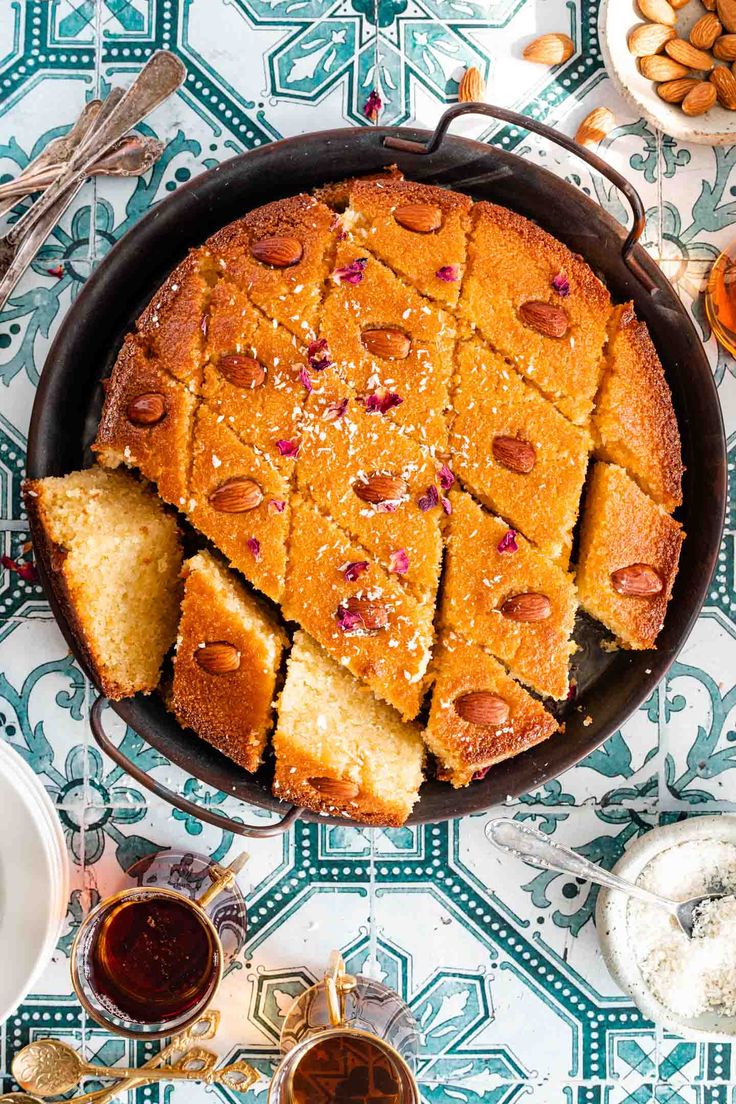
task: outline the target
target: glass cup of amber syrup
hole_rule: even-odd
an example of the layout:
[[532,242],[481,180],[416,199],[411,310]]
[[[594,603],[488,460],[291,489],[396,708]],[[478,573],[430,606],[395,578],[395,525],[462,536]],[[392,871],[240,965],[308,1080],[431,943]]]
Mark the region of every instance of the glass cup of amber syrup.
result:
[[71,952],[72,983],[80,1003],[97,1023],[117,1034],[129,1037],[163,1038],[183,1030],[195,1022],[211,1004],[223,975],[225,954],[218,930],[207,910],[214,898],[232,885],[247,856],[241,856],[227,868],[201,860],[211,884],[196,899],[166,885],[142,885],[126,889],[98,903],[79,927]]
[[706,314],[714,334],[719,342],[727,351],[736,356],[736,247],[729,247],[718,256],[711,269],[704,297]]
[[418,1027],[410,1011],[398,995],[386,986],[368,977],[347,975],[340,952],[333,952],[323,981],[310,988],[296,1000],[286,1016],[281,1033],[282,1060],[271,1082],[267,1104],[410,1104],[420,1104],[420,1095],[414,1073],[418,1050]]

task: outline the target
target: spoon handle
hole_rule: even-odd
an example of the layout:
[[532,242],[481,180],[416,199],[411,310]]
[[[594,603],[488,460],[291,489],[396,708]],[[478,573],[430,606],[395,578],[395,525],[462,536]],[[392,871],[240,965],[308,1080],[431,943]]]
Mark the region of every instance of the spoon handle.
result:
[[544,834],[536,829],[509,818],[497,818],[487,824],[485,831],[488,840],[501,850],[543,869],[560,871],[621,892],[674,913],[676,912],[677,903],[634,884],[591,862],[575,852],[552,841]]

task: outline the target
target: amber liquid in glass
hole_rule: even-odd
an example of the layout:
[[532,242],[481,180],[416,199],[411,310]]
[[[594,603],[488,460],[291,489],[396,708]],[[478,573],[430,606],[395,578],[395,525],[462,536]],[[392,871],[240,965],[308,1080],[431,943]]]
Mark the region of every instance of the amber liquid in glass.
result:
[[718,341],[732,354],[736,356],[736,242],[734,246],[722,252],[715,262],[711,270],[705,295],[705,304],[708,320]]
[[390,1055],[369,1038],[333,1035],[307,1049],[292,1074],[290,1104],[403,1104],[404,1096],[400,1079]]
[[93,935],[88,967],[88,981],[98,996],[115,1014],[144,1023],[158,1023],[176,1019],[194,1009],[209,996],[216,981],[219,968],[219,950],[209,929],[198,914],[196,907],[174,897],[153,896],[124,899],[103,916]]

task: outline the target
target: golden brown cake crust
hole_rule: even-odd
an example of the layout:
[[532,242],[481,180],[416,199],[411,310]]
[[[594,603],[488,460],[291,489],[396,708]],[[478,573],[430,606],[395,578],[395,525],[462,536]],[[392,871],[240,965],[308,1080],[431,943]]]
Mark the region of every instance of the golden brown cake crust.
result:
[[349,205],[352,188],[358,183],[373,182],[405,179],[402,173],[395,164],[387,167],[381,172],[367,174],[363,176],[346,178],[326,184],[313,190],[314,197],[336,211],[341,212]]
[[661,363],[646,326],[637,320],[632,302],[614,309],[609,328],[609,342],[604,375],[593,419],[593,426],[598,438],[598,455],[625,468],[646,492],[671,512],[682,503],[682,481],[683,469],[680,437],[670,392]]
[[[273,720],[273,703],[277,675],[283,649],[288,643],[287,637],[272,615],[210,553],[201,553],[183,564],[185,585],[174,670],[170,707],[182,725],[190,728],[247,771],[255,771],[259,766]],[[197,660],[203,648],[212,643],[231,644],[237,654],[237,668],[221,671]]]

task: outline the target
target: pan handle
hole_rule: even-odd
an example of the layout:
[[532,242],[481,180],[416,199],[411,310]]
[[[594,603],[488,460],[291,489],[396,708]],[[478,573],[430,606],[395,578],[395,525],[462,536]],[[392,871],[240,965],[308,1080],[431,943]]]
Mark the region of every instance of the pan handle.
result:
[[244,825],[228,817],[201,806],[173,792],[148,774],[125,756],[111,740],[104,729],[102,721],[102,711],[108,703],[108,699],[100,694],[94,702],[90,711],[90,726],[95,740],[100,748],[121,768],[132,776],[138,784],[181,811],[224,830],[241,836],[262,838],[275,836],[284,833],[299,817],[301,809],[292,806],[279,822],[263,826]]
[[441,144],[451,124],[455,119],[467,114],[481,114],[538,134],[577,156],[611,182],[627,198],[633,214],[633,225],[622,246],[622,259],[636,279],[652,294],[657,291],[657,287],[633,253],[633,248],[641,236],[645,226],[645,210],[638,192],[625,177],[605,162],[602,158],[555,129],[536,120],[498,106],[471,102],[452,105],[442,115],[433,133],[427,142],[411,140],[389,135],[384,138],[383,146],[405,152],[426,155],[435,152]]

